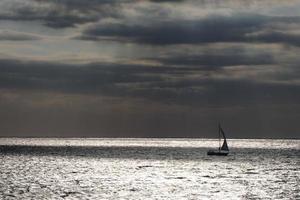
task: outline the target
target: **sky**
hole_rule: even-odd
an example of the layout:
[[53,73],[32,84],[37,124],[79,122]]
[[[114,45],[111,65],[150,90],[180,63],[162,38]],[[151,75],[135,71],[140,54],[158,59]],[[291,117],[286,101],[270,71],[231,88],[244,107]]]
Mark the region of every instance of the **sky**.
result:
[[7,137],[211,137],[218,137],[219,121],[229,138],[300,138],[300,2],[295,0],[128,0],[0,0],[0,137]]

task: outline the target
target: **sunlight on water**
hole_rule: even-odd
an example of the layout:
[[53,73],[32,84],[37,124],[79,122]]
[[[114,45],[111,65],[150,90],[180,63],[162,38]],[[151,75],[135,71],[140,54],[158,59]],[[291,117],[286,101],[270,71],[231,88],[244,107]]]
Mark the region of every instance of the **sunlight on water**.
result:
[[[161,146],[176,147],[211,147],[218,146],[218,140],[214,139],[192,139],[170,138],[165,138],[161,139],[155,138],[146,138],[148,139],[140,138],[103,138],[99,139],[93,138],[72,138],[68,139],[54,138],[47,139],[49,138],[0,138],[0,145],[28,145],[51,146],[68,146],[66,145],[75,146],[140,146],[157,147]],[[229,147],[238,148],[265,148],[270,149],[279,148],[277,149],[287,148],[300,149],[300,143],[298,140],[262,139],[228,139]]]
[[217,199],[299,199],[300,187],[300,140],[229,140],[230,155],[226,157],[213,157],[205,155],[208,148],[218,146],[218,140],[194,139],[6,139],[2,138],[0,142],[0,199],[131,199]]

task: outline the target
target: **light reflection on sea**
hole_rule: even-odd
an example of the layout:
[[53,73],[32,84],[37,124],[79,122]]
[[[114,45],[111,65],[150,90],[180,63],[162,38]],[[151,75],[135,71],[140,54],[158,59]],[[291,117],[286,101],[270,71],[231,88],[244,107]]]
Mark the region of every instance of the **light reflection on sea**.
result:
[[0,199],[140,199],[235,199],[300,199],[300,140],[229,140],[230,155],[226,157],[212,157],[206,155],[207,148],[218,146],[218,140],[196,139],[38,139],[13,139],[1,138],[0,143]]

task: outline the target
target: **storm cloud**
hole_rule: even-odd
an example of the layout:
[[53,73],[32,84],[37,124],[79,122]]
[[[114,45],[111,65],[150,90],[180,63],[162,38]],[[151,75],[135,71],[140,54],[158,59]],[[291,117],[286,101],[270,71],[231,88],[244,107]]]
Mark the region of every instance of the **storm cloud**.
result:
[[197,44],[206,43],[229,42],[238,42],[247,43],[251,42],[272,43],[280,43],[299,46],[300,44],[300,34],[289,34],[278,31],[264,31],[274,23],[300,23],[300,17],[270,17],[258,15],[245,15],[237,14],[232,16],[208,16],[203,19],[195,20],[184,20],[162,21],[152,24],[128,24],[122,22],[116,23],[102,23],[93,25],[83,32],[82,36],[76,38],[80,39],[93,40],[102,40],[107,38],[118,41],[123,40],[130,42],[144,43],[158,45],[183,44]]
[[[2,2],[0,2],[1,9],[0,10],[0,20],[34,21],[41,22],[45,25],[49,27],[56,28],[64,28],[73,27],[77,25],[94,22],[107,18],[120,18],[124,17],[123,9],[126,5],[130,4],[139,3],[144,1],[133,0],[93,0],[89,1],[73,0],[64,0],[60,1],[52,0],[49,1],[45,0],[15,0],[13,1],[5,0]],[[159,3],[164,2],[179,2],[178,0],[176,1],[165,0],[161,1],[154,0],[150,0],[147,2]],[[148,1],[146,0],[144,2]]]
[[[25,90],[45,91],[75,94],[88,94],[121,97],[135,97],[149,99],[163,103],[180,104],[191,104],[199,106],[205,104],[217,104],[226,105],[231,104],[266,103],[271,100],[278,103],[294,103],[300,101],[300,91],[298,83],[287,85],[279,82],[284,79],[291,79],[294,74],[284,73],[265,75],[263,79],[247,78],[252,75],[247,68],[227,68],[228,62],[226,59],[220,60],[220,64],[223,61],[224,66],[216,65],[209,60],[199,60],[200,64],[208,67],[203,67],[195,65],[191,67],[181,67],[170,65],[171,57],[164,65],[156,66],[113,63],[67,64],[51,62],[23,62],[15,60],[0,60],[1,71],[0,88],[4,89]],[[236,62],[252,65],[254,72],[263,73],[264,65],[260,66],[254,67],[250,59],[247,63],[244,57],[237,57]],[[185,65],[183,58],[180,63],[185,66],[191,65],[189,59]],[[220,97],[222,97],[222,102],[218,102]],[[229,63],[233,66],[237,63]],[[272,67],[274,71],[277,67]]]

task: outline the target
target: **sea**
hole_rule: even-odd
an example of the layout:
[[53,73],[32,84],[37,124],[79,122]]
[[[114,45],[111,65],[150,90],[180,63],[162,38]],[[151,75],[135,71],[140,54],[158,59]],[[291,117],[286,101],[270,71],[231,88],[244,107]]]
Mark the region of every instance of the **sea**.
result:
[[49,139],[35,138],[0,138],[0,199],[124,199],[173,199],[265,199],[300,199],[300,140],[246,139],[231,139],[227,141],[230,151],[229,156],[207,156],[206,152],[210,149],[217,149],[220,141],[213,139],[176,139],[172,138],[166,139],[123,138],[119,139],[109,138],[79,138],[65,139],[53,138]]

